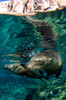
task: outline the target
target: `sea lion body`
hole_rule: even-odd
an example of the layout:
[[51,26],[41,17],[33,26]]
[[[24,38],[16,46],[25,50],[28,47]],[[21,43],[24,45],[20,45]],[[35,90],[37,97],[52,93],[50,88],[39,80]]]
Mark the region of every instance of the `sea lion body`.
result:
[[40,32],[40,36],[41,35],[43,39],[43,44],[39,46],[41,47],[45,47],[43,48],[48,49],[47,51],[43,52],[40,53],[31,58],[31,59],[26,65],[26,67],[32,70],[39,70],[40,74],[43,75],[43,70],[44,70],[48,73],[47,76],[53,73],[57,74],[56,75],[56,79],[60,74],[62,69],[62,61],[61,57],[57,51],[56,48],[57,44],[56,43],[57,35],[55,34],[54,33],[52,29],[52,26],[49,25],[49,23],[42,20],[35,19],[29,16],[25,16],[25,19],[31,23],[33,24],[37,31],[38,32]]
[[53,74],[51,73],[56,73],[58,71],[62,69],[62,61],[61,57],[57,51],[53,50],[47,50],[44,52],[42,52],[38,54],[31,58],[31,59],[26,65],[26,67],[32,70],[44,70],[48,73]]

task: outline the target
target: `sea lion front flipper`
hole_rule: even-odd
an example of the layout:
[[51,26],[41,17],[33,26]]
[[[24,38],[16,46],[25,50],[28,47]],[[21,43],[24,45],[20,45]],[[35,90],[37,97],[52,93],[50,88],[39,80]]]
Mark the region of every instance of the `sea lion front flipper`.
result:
[[39,70],[40,75],[43,76],[43,70]]
[[43,75],[43,70],[39,70],[39,72],[42,78],[46,79],[47,81],[48,77],[44,76]]
[[48,81],[50,73],[47,73],[47,74],[46,78],[44,75],[45,79],[47,79]]
[[62,69],[59,69],[61,70],[57,70],[59,71],[54,74],[56,74],[56,78],[58,78],[61,73]]
[[48,73],[47,72],[47,77],[52,74]]

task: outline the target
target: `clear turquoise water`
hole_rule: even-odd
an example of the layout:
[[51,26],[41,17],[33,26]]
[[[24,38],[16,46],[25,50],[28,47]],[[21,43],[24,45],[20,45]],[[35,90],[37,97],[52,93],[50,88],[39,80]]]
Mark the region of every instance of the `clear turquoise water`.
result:
[[[20,49],[24,49],[26,47],[35,47],[35,50],[29,54],[32,56],[38,52],[41,51],[41,47],[40,49],[39,46],[42,40],[42,38],[39,33],[37,33],[36,34],[35,29],[32,24],[31,24],[24,19],[24,17],[20,17],[5,15],[0,15],[0,100],[66,100],[65,92],[66,92],[65,88],[66,86],[66,15],[65,13],[66,9],[63,10],[54,12],[39,14],[35,16],[32,17],[43,20],[48,21],[49,25],[51,25],[53,28],[54,33],[58,35],[57,44],[57,50],[59,51],[63,61],[63,69],[60,77],[57,79],[54,78],[44,82],[43,84],[43,82],[39,80],[31,79],[26,78],[15,75],[12,73],[8,71],[3,68],[5,63],[6,64],[9,63],[9,60],[4,60],[2,56],[2,55],[10,53],[12,53],[19,50]],[[41,86],[42,83],[42,88]],[[37,48],[39,49],[36,49]]]

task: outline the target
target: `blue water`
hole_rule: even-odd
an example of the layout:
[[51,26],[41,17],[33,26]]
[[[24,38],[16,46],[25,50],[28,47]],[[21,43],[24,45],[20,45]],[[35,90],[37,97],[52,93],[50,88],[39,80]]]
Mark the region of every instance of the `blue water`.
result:
[[43,49],[38,47],[40,46],[40,45],[43,40],[39,33],[36,33],[36,29],[33,26],[33,25],[26,21],[23,16],[19,17],[6,15],[0,15],[0,99],[3,100],[53,100],[66,100],[65,94],[66,82],[66,15],[65,13],[66,9],[63,10],[54,12],[45,13],[43,14],[39,14],[35,16],[32,17],[43,20],[48,22],[53,28],[54,33],[58,35],[57,44],[57,48],[56,48],[59,52],[62,58],[63,62],[63,67],[62,72],[59,78],[57,79],[51,79],[47,81],[43,82],[40,80],[26,78],[19,76],[16,75],[7,70],[4,69],[4,65],[10,63],[9,60],[4,60],[5,56],[3,59],[2,55],[10,53],[13,53],[21,49],[22,50],[26,47],[33,47],[36,49],[32,51],[34,52],[30,52],[30,54],[28,55],[32,56],[41,51]]

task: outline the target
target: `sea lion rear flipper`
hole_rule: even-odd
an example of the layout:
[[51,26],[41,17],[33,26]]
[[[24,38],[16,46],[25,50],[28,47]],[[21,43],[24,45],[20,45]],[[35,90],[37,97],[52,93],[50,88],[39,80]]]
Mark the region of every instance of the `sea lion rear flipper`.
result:
[[40,33],[43,38],[43,42],[44,42],[41,46],[40,44],[41,47],[50,48],[56,48],[56,43],[57,35],[54,34],[52,28],[53,27],[49,25],[48,22],[40,20],[34,19],[33,18],[29,16],[25,16],[26,21],[27,20],[34,25],[34,26],[37,30],[37,32],[41,32]]
[[62,69],[59,69],[61,70],[57,70],[59,71],[54,74],[56,74],[56,78],[58,78],[60,76]]

